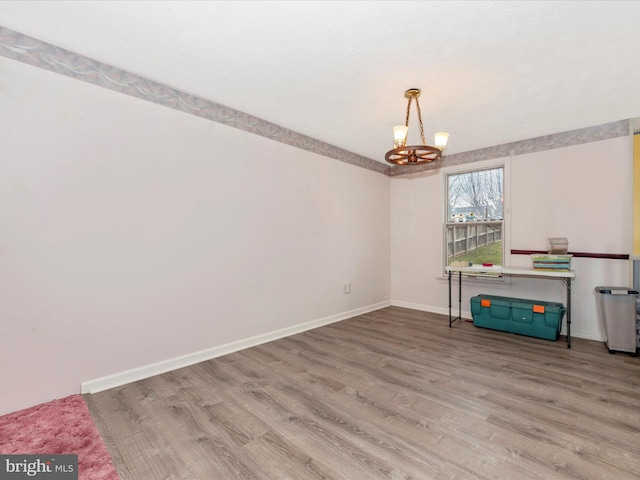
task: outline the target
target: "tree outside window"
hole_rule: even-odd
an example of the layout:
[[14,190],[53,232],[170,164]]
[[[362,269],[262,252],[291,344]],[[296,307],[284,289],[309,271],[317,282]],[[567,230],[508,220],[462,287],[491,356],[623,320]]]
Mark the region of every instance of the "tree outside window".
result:
[[445,246],[446,258],[445,265],[484,264],[503,265],[503,214],[504,182],[503,167],[447,175],[447,220],[445,224]]

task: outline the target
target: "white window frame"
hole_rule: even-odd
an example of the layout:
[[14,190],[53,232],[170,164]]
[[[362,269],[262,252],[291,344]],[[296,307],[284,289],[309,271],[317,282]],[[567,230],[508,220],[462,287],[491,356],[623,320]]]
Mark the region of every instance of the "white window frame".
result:
[[494,168],[503,168],[503,223],[502,227],[503,257],[503,266],[510,266],[511,239],[510,202],[510,171],[511,157],[488,160],[447,167],[440,168],[440,189],[441,187],[440,197],[442,200],[442,245],[441,256],[443,273],[447,264],[447,250],[446,223],[449,223],[448,214],[448,188],[447,181],[448,175],[457,174],[461,174],[481,170],[486,170]]

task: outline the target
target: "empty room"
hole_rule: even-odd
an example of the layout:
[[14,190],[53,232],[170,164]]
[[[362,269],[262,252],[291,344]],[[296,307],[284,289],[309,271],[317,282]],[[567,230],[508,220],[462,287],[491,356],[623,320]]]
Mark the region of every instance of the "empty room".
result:
[[640,265],[640,3],[624,1],[53,1],[0,1],[0,478],[26,478],[28,462],[70,460],[69,477],[91,480],[162,479],[400,479],[591,480],[640,478],[640,335],[637,330]]

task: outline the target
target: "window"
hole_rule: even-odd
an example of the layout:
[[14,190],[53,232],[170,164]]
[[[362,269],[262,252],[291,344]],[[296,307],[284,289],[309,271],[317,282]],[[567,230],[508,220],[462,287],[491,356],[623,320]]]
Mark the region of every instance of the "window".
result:
[[488,263],[495,265],[503,265],[503,213],[504,191],[504,167],[495,167],[445,175],[447,208],[445,226],[445,266]]

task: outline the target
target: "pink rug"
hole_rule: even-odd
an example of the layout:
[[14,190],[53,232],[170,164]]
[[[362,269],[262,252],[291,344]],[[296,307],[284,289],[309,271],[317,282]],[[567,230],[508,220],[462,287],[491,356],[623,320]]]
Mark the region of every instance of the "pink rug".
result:
[[70,396],[6,415],[0,417],[0,454],[78,454],[78,464],[79,480],[121,480],[114,467],[110,456],[89,412],[88,408],[81,395]]

